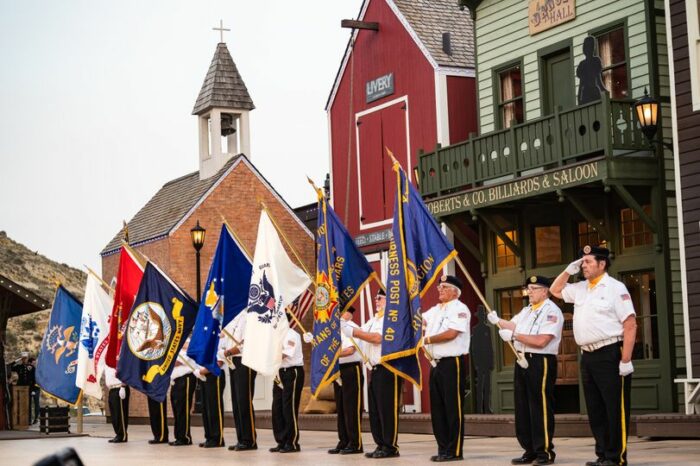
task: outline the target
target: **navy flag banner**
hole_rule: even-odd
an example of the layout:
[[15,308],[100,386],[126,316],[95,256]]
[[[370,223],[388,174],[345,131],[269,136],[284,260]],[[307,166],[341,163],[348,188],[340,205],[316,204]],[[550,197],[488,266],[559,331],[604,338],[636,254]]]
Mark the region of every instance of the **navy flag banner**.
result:
[[371,279],[375,279],[379,283],[378,277],[367,261],[363,253],[358,250],[352,238],[332,208],[327,203],[321,191],[316,188],[318,196],[318,220],[316,236],[317,262],[316,282],[311,367],[311,393],[316,397],[322,388],[331,383],[339,376],[338,360],[341,349],[340,315],[351,306]]
[[[397,198],[395,204],[392,230],[393,237],[390,243],[389,253],[387,287],[387,301],[384,317],[382,343],[382,363],[393,372],[421,388],[422,376],[418,359],[418,352],[422,337],[422,319],[420,301],[443,267],[458,254],[447,239],[427,209],[420,195],[409,181],[399,163],[394,159],[393,169],[397,174]],[[387,149],[388,153],[393,159],[393,154]]]
[[156,401],[161,402],[165,400],[170,383],[170,377],[177,356],[193,327],[197,313],[197,304],[152,263],[148,262],[126,326],[124,338],[127,344],[122,344],[117,366],[117,377],[124,383],[142,392]]
[[76,385],[76,380],[78,357],[78,349],[82,315],[82,303],[63,287],[59,286],[56,292],[48,325],[41,346],[37,362],[36,381],[43,391],[53,397],[73,405],[78,401],[81,391]]

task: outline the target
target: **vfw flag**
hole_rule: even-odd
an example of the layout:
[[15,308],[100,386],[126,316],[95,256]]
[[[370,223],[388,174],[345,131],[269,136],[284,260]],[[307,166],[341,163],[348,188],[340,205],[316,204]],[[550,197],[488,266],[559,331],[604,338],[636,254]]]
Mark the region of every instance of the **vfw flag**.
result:
[[63,286],[59,286],[56,292],[48,325],[42,343],[37,363],[36,383],[48,394],[72,405],[76,403],[80,394],[80,390],[76,385],[76,374],[80,326],[82,314],[82,304],[68,291]]
[[219,375],[220,369],[217,363],[217,352],[219,341],[219,333],[229,322],[245,308],[248,302],[248,292],[251,276],[251,261],[238,245],[228,227],[224,223],[221,230],[217,246],[204,290],[192,336],[187,352],[188,356],[214,374]]
[[138,254],[127,246],[122,246],[120,256],[114,298],[114,303],[110,319],[110,336],[106,356],[106,364],[115,369],[117,365],[117,359],[120,352],[123,335],[127,320],[129,315],[143,275],[145,266],[136,255]]
[[100,382],[105,363],[105,351],[108,343],[109,327],[109,318],[113,304],[113,299],[105,292],[97,278],[89,273],[87,277],[85,295],[80,328],[80,343],[78,351],[76,386],[83,390],[85,394],[101,399],[102,393]]
[[295,265],[288,256],[266,211],[262,211],[259,224],[250,285],[246,319],[245,340],[242,355],[242,363],[261,374],[269,376],[277,374],[282,358],[282,343],[289,327],[285,312],[285,308],[292,303],[310,285],[311,281],[304,271]]
[[392,230],[394,236],[390,242],[387,287],[387,302],[384,317],[382,344],[382,363],[393,372],[421,388],[422,380],[418,358],[418,351],[422,335],[422,319],[420,305],[420,300],[445,265],[456,256],[456,252],[428,211],[420,195],[409,181],[401,166],[395,160],[393,168],[396,172],[397,192]]
[[175,360],[194,324],[197,312],[197,304],[183,291],[152,263],[148,262],[131,312],[127,321],[117,365],[117,378],[126,384],[140,391],[156,401],[161,402],[165,400],[170,383],[170,376],[175,366]]

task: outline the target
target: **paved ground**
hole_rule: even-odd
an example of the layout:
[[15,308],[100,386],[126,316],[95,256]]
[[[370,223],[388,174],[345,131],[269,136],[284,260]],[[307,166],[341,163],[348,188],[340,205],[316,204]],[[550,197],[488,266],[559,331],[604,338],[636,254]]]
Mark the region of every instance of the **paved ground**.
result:
[[[86,466],[133,465],[191,465],[224,463],[232,464],[281,465],[308,465],[323,464],[323,466],[365,464],[427,464],[430,456],[436,452],[434,438],[428,435],[400,434],[399,439],[401,458],[387,460],[370,460],[360,456],[342,457],[327,454],[326,450],[337,442],[333,432],[301,431],[302,452],[293,454],[271,454],[266,449],[274,444],[270,430],[258,430],[260,450],[244,452],[232,452],[225,449],[201,449],[196,446],[172,447],[165,445],[148,445],[147,441],[151,436],[149,426],[138,425],[129,427],[129,442],[125,444],[111,444],[106,441],[114,435],[110,425],[99,423],[85,424],[86,437],[50,438],[39,440],[10,440],[0,441],[0,464],[16,466],[30,465],[41,458],[67,446],[75,448]],[[700,465],[700,440],[673,440],[653,441],[630,438],[629,462],[635,465]],[[499,438],[467,437],[464,444],[465,461],[454,464],[508,465],[510,459],[519,455],[520,451],[514,438]],[[592,440],[579,438],[555,438],[558,465],[581,465],[592,458]],[[202,428],[193,428],[193,439],[197,442],[203,440]],[[231,444],[235,436],[234,429],[225,429],[225,440]],[[364,438],[367,448],[373,448],[370,435],[365,433]]]

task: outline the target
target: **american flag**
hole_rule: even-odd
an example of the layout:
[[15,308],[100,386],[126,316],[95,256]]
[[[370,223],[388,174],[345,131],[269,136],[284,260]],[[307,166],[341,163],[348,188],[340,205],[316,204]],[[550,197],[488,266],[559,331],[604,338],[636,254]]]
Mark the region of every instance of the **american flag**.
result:
[[[312,306],[314,302],[314,294],[311,289],[307,288],[292,304],[288,306],[288,310],[293,313],[296,318],[300,321],[302,320],[308,311]],[[297,327],[296,321],[292,320],[289,327],[293,329]]]

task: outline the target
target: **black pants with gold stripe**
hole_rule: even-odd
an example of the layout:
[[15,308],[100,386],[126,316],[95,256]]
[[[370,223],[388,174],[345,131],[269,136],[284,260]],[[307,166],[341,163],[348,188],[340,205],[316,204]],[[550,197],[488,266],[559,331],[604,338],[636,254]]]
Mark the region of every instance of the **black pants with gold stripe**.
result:
[[130,388],[125,386],[126,395],[123,401],[119,396],[119,387],[109,389],[108,401],[110,412],[111,422],[117,438],[122,441],[128,441],[128,435],[127,431],[128,427],[129,405],[130,392]]
[[304,368],[300,366],[287,368],[281,368],[278,376],[284,388],[280,388],[276,383],[273,388],[272,415],[272,424],[274,437],[279,447],[299,449],[299,435],[298,420],[299,404],[304,381]]
[[431,369],[429,385],[430,389],[431,417],[433,432],[438,444],[438,455],[450,457],[462,457],[463,453],[464,421],[464,399],[466,392],[466,373],[464,357],[459,355],[454,357],[444,357],[437,362],[437,366]]
[[362,449],[361,425],[362,401],[362,393],[364,378],[360,362],[340,364],[340,376],[342,384],[333,383],[337,412],[337,425],[339,441],[337,445],[337,449]]
[[583,352],[581,358],[581,376],[590,426],[596,442],[595,450],[597,457],[622,465],[627,465],[627,440],[629,428],[631,375],[623,377],[619,375],[619,365],[621,358],[621,347],[618,342],[604,347],[592,352]]
[[381,365],[375,365],[372,371],[368,389],[369,395],[369,417],[372,436],[379,449],[392,453],[398,452],[398,418],[400,406],[399,402],[402,388],[402,379]]
[[229,371],[231,386],[231,396],[233,416],[236,429],[237,441],[239,445],[246,446],[256,446],[257,439],[255,425],[255,414],[253,402],[255,387],[255,381],[257,372],[242,364],[240,356],[232,358],[235,365],[235,369]]
[[168,434],[167,415],[167,403],[165,399],[163,402],[158,402],[148,397],[148,408],[151,430],[153,434],[153,440],[160,442],[168,442],[169,432]]
[[557,360],[555,355],[525,353],[529,365],[526,370],[516,364],[514,372],[514,392],[516,436],[524,452],[523,456],[527,457],[553,461],[555,457],[553,441],[554,429],[554,391],[557,374]]
[[192,443],[190,428],[190,415],[193,404],[193,398],[196,386],[196,378],[192,373],[174,379],[170,393],[170,397],[174,419],[174,428],[175,440],[181,442]]
[[223,393],[225,386],[225,375],[222,371],[218,377],[210,373],[205,375],[206,379],[202,386],[202,418],[204,430],[205,440],[209,445],[224,446],[223,427],[224,418],[223,405]]

